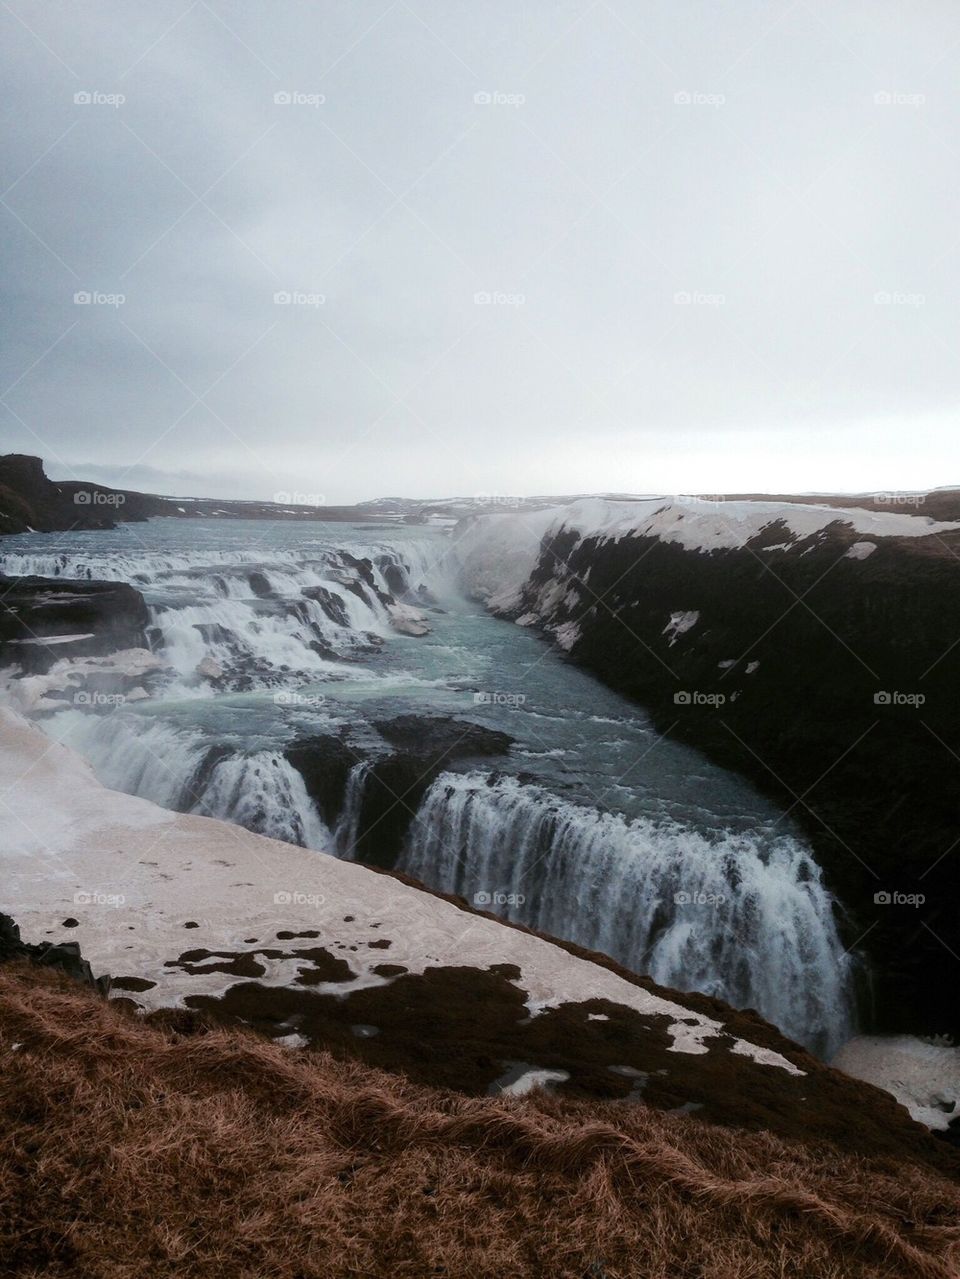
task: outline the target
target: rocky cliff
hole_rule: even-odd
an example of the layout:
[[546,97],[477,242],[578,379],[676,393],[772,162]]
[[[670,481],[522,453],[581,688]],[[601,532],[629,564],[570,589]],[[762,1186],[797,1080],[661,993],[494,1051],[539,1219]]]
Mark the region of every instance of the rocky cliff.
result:
[[574,659],[647,708],[659,728],[747,776],[776,799],[805,830],[841,904],[846,942],[870,957],[873,979],[860,993],[865,1021],[879,1029],[956,1033],[960,1026],[955,1003],[944,999],[944,982],[955,980],[960,953],[957,901],[960,888],[960,722],[960,527],[918,515],[756,502],[582,503],[538,518],[486,517],[459,528],[457,537],[467,587],[502,615],[539,628]]

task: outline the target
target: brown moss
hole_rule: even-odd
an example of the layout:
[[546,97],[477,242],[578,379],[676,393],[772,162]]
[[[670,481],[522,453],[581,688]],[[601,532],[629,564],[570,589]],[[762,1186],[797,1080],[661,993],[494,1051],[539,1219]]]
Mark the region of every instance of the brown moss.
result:
[[893,1168],[761,1134],[736,1133],[644,1107],[567,1101],[539,1094],[523,1099],[468,1098],[321,1054],[292,1053],[248,1034],[215,1029],[196,1036],[145,1023],[55,976],[9,968],[0,974],[0,1117],[5,1137],[0,1153],[0,1248],[5,1272],[31,1279],[174,1279],[311,1279],[365,1276],[539,1277],[621,1279],[679,1275],[716,1279],[906,1279],[950,1279],[958,1241],[956,1185],[906,1162]]

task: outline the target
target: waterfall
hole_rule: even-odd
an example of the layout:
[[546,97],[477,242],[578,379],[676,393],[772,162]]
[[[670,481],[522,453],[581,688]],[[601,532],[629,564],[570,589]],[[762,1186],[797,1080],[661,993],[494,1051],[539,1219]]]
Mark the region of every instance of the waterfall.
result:
[[557,799],[542,789],[507,777],[444,773],[423,799],[401,868],[434,887],[462,895],[482,908],[599,951],[669,987],[710,993],[738,1007],[753,1007],[791,1036],[826,1057],[848,1038],[853,1017],[848,994],[852,962],[840,942],[831,898],[809,853],[793,838],[719,832],[713,837],[673,823],[626,819]]
[[228,757],[214,766],[202,797],[190,811],[204,815],[229,819],[252,831],[309,848],[332,852],[333,840],[308,794],[302,777],[279,752],[262,751],[250,755],[238,754]]
[[356,843],[360,832],[361,806],[365,784],[372,766],[370,761],[364,760],[352,766],[348,776],[343,805],[333,836],[336,855],[344,860],[353,860]]
[[159,720],[120,712],[104,717],[67,709],[46,722],[46,732],[80,752],[89,761],[100,780],[108,787],[151,800],[171,810],[226,819],[257,833],[318,850],[333,851],[333,839],[308,792],[301,775],[277,750],[245,751],[210,744],[199,731],[178,728]]
[[434,542],[406,540],[397,546],[388,543],[319,545],[313,551],[264,548],[263,559],[252,561],[249,550],[169,550],[138,548],[60,552],[9,551],[0,560],[7,574],[126,581],[142,591],[149,610],[151,647],[170,666],[167,691],[186,696],[208,696],[213,692],[279,686],[294,676],[309,678],[337,672],[344,662],[373,652],[392,632],[393,602],[430,603],[431,591],[444,584],[443,554]]

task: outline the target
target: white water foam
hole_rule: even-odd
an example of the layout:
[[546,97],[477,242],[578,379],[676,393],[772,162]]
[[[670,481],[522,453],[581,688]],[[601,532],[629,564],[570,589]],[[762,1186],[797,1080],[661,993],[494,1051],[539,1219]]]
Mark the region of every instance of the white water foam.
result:
[[404,871],[442,890],[458,893],[493,912],[605,953],[665,985],[712,994],[738,1007],[754,1007],[793,1037],[824,1054],[836,1049],[848,1034],[853,1019],[848,994],[852,962],[840,942],[831,898],[809,853],[794,839],[718,833],[715,838],[676,824],[631,820],[560,800],[543,790],[505,776],[492,782],[485,774],[445,774],[436,780],[421,805],[402,865]]

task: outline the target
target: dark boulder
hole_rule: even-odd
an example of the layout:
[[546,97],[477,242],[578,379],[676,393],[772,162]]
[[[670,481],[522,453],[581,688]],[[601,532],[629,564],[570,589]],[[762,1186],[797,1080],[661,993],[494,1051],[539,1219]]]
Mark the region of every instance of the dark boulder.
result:
[[340,738],[330,735],[317,735],[298,740],[286,748],[285,756],[303,777],[308,792],[316,804],[327,825],[333,827],[342,810],[348,776],[359,757]]
[[[370,758],[360,797],[356,839],[351,854],[354,859],[383,868],[393,868],[400,854],[422,798],[438,775],[458,762],[506,754],[514,740],[506,734],[474,723],[446,717],[406,715],[374,722],[374,726],[391,747],[391,752]],[[338,738],[323,736],[297,742],[286,750],[286,757],[303,776],[308,790],[331,827],[342,812],[349,772],[363,758]]]
[[39,966],[55,968],[106,996],[110,989],[110,977],[105,975],[97,978],[88,962],[82,958],[79,945],[73,942],[45,943],[30,944],[21,941],[19,928],[10,916],[0,913],[0,963],[24,960]]

